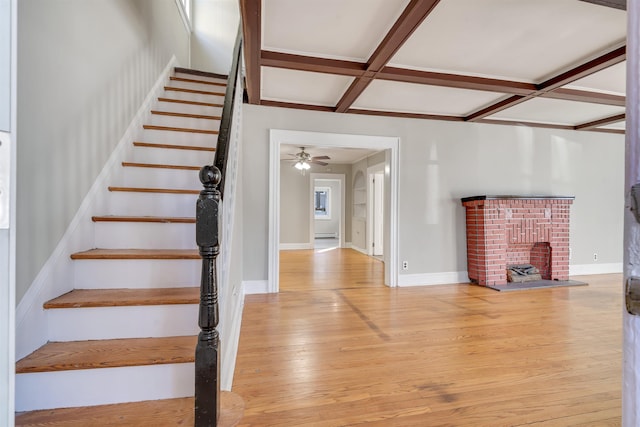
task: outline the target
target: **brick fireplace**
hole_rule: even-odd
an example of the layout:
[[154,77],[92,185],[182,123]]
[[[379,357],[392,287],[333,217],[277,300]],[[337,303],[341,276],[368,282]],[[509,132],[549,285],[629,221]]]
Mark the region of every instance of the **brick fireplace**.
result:
[[575,197],[537,196],[482,196],[461,198],[466,210],[467,254],[468,276],[473,283],[486,286],[507,284],[507,266],[515,264],[531,264],[538,269],[544,280],[569,280],[569,233],[570,207]]

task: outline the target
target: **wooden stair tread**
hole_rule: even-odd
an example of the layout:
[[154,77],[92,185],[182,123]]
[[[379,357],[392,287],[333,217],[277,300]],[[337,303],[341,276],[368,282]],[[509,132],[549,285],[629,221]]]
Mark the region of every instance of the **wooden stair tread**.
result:
[[158,164],[143,163],[127,162],[122,162],[122,167],[133,167],[154,168],[167,169],[190,170],[198,171],[203,167],[199,166],[178,165]]
[[[15,427],[34,427],[38,426],[59,427],[108,426],[116,425],[129,427],[148,426],[194,426],[194,397],[179,398],[94,406],[45,410],[17,413],[15,419]],[[220,416],[217,423],[217,427],[231,427],[236,426],[243,416],[245,405],[241,397],[236,393],[225,391],[220,391]]]
[[205,95],[218,96],[225,96],[225,93],[200,90],[193,89],[189,89],[177,87],[165,86],[164,89],[166,91],[170,91],[188,93]]
[[163,97],[159,97],[158,100],[162,102],[167,102],[194,105],[212,107],[217,107],[222,108],[224,104],[216,103],[210,103],[195,101],[182,100]]
[[228,80],[228,75],[219,74],[210,72],[192,69],[179,67],[175,67],[174,70],[177,73],[181,73],[199,76],[204,77],[215,78],[224,80]]
[[137,366],[193,362],[197,336],[181,336],[177,337],[138,338],[61,342],[49,342],[16,363],[16,373],[27,373],[60,371],[131,366]]
[[183,82],[190,83],[203,84],[219,86],[226,87],[227,85],[226,83],[220,82],[214,82],[196,79],[186,78],[171,76],[170,75],[170,80],[173,81]]
[[211,115],[195,114],[184,113],[167,111],[151,110],[151,114],[158,115],[177,117],[189,118],[200,119],[217,120],[221,120],[220,116]]
[[46,302],[44,306],[45,309],[68,308],[105,307],[126,306],[172,305],[177,304],[199,304],[200,290],[198,287],[184,287],[182,288],[116,289],[76,289],[72,291]]
[[199,259],[201,258],[197,249],[103,249],[98,248],[71,254],[71,259],[77,260],[100,259],[110,260],[127,259],[163,259],[167,260],[186,259]]
[[108,186],[109,191],[122,192],[131,192],[154,193],[182,194],[199,194],[201,190],[181,189],[152,188],[130,187],[122,187]]
[[132,216],[106,215],[104,216],[93,216],[91,221],[98,222],[127,222],[172,223],[195,223],[195,217],[173,217],[151,216]]
[[212,152],[216,150],[215,147],[194,146],[182,145],[162,144],[142,142],[132,142],[135,147],[157,148],[162,149],[176,149],[183,150],[206,151],[210,151]]
[[216,135],[220,132],[216,130],[198,129],[191,128],[173,127],[168,126],[148,125],[143,125],[143,129],[148,130],[173,131],[176,132],[199,133],[206,134]]

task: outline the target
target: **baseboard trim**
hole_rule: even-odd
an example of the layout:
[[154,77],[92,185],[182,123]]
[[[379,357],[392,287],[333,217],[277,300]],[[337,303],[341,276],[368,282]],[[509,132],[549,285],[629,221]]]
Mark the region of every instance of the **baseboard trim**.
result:
[[350,248],[361,253],[365,255],[369,255],[368,254],[366,250],[366,249],[361,248],[352,244],[350,244],[349,247]]
[[469,280],[467,271],[456,271],[452,272],[427,273],[417,274],[401,274],[398,278],[398,286],[400,287],[423,286],[449,284],[469,283]]
[[270,293],[268,284],[268,280],[251,280],[247,281],[243,281],[242,284],[243,290],[245,295],[256,294],[261,294]]
[[623,273],[623,263],[605,263],[601,264],[592,264],[570,265],[569,268],[569,276],[604,274],[619,273]]
[[282,243],[278,246],[280,250],[307,250],[314,249],[314,244],[312,243]]
[[26,356],[48,341],[48,328],[41,326],[47,324],[47,317],[43,307],[44,302],[71,290],[74,282],[73,270],[69,254],[92,247],[94,242],[93,224],[91,220],[92,215],[103,212],[109,180],[121,169],[121,163],[132,148],[132,142],[138,134],[155,100],[162,92],[171,72],[177,61],[174,55],[168,63],[137,112],[85,197],[58,244],[34,280],[16,308],[16,359]]

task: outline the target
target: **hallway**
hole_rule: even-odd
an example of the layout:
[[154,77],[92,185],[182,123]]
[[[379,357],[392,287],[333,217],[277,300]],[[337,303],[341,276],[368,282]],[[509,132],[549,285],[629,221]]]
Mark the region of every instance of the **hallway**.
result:
[[534,423],[546,426],[619,425],[621,385],[620,294],[621,275],[584,276],[576,279],[590,282],[589,286],[503,293],[465,284],[391,289],[382,285],[382,262],[348,249],[325,251],[287,251],[281,253],[281,294],[252,295],[246,296],[233,390],[244,398],[247,407],[241,426],[342,426],[346,425],[389,426],[516,426]]

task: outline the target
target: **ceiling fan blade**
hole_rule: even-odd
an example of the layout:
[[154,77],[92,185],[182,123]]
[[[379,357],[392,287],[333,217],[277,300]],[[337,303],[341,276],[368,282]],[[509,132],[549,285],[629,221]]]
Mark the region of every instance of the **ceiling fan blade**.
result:
[[328,156],[324,155],[322,156],[315,156],[310,159],[314,160],[328,160],[331,158]]
[[310,162],[316,164],[323,166],[327,166],[328,164],[328,163],[321,161],[313,159],[312,158]]

